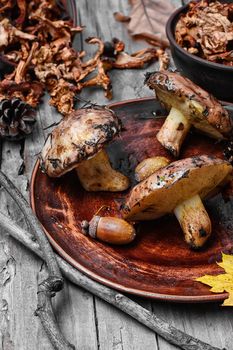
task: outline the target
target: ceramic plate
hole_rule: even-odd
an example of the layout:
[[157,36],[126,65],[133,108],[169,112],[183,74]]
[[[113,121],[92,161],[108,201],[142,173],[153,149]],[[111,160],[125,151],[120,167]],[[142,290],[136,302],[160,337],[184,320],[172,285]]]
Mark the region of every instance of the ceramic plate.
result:
[[[205,204],[213,225],[213,233],[205,249],[198,251],[190,250],[185,242],[177,220],[172,215],[150,222],[142,222],[137,225],[137,238],[132,244],[125,246],[113,246],[96,241],[83,235],[80,229],[80,221],[84,220],[90,220],[100,207],[107,206],[112,209],[102,209],[101,215],[119,215],[119,208],[122,203],[127,192],[121,193],[88,193],[81,186],[74,170],[59,179],[53,179],[42,173],[37,162],[33,171],[30,188],[31,192],[31,204],[49,239],[56,251],[75,267],[97,281],[121,291],[155,299],[184,302],[222,301],[228,294],[214,294],[210,292],[208,287],[194,280],[204,274],[214,274],[221,273],[222,269],[217,266],[216,261],[221,260],[221,252],[232,253],[233,249],[233,228],[232,207],[233,203],[231,199],[233,188],[231,183],[222,193],[210,199]],[[166,150],[158,142],[155,136],[164,121],[165,113],[158,102],[151,98],[120,102],[111,105],[123,122],[124,130],[121,135],[107,148],[113,165],[131,178],[132,187],[135,183],[134,178],[134,167],[145,158],[156,155],[166,156],[173,160]],[[182,148],[182,158],[203,154],[210,154],[223,158],[223,146],[204,136],[194,133],[190,133]]]

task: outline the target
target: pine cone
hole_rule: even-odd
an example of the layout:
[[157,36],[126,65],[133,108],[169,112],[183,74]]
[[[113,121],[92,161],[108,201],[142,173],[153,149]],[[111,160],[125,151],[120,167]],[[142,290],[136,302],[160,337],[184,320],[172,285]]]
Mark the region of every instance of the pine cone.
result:
[[35,110],[28,104],[22,101],[22,100],[18,98],[6,99],[8,98],[0,100],[0,138],[5,138],[9,140],[19,140],[24,138],[24,137],[32,132],[33,126],[36,120],[35,117]]

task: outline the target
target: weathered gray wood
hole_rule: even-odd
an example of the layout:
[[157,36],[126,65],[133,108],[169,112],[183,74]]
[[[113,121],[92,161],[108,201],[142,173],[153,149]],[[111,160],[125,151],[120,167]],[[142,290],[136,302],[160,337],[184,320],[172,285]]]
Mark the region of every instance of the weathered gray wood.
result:
[[[31,335],[31,329],[38,329],[38,320],[33,315],[36,305],[36,300],[35,296],[36,290],[36,273],[39,269],[38,261],[32,257],[25,248],[21,247],[11,239],[5,237],[3,232],[1,232],[0,240],[4,246],[5,251],[7,252],[5,264],[5,268],[9,271],[9,278],[7,282],[0,287],[1,298],[0,302],[5,304],[5,318],[7,321],[7,327],[2,331],[3,345],[3,349],[7,349],[5,342],[6,338],[10,342],[12,349],[21,348],[26,348],[26,344],[32,347],[36,344],[36,333]],[[27,186],[27,180],[25,176],[17,176],[18,170],[22,162],[20,155],[20,145],[4,142],[2,149],[2,158],[1,169],[8,173],[10,177],[18,186],[24,194]],[[19,224],[23,224],[23,216],[15,204],[1,191],[0,201],[1,209],[9,213]],[[7,256],[12,257],[8,262]]]
[[[176,324],[177,327],[202,340],[204,340],[217,347],[232,350],[233,334],[232,336],[233,318],[231,308],[224,308],[216,304],[200,304],[194,305],[154,303],[153,304],[153,311],[165,319],[170,319],[173,325]],[[167,350],[175,350],[176,348],[166,343],[163,339],[159,338],[159,343],[160,349]]]
[[[62,330],[66,337],[80,349],[85,350],[123,350],[171,350],[175,349],[153,333],[119,311],[80,289],[74,287],[71,283],[67,283],[65,289],[57,298],[55,304],[57,317]],[[41,262],[20,245],[6,236],[4,232],[0,232],[0,350],[53,350],[37,318],[33,316],[36,304],[37,279],[43,277],[44,267]],[[217,305],[180,305],[147,301],[142,299],[137,299],[143,306],[154,310],[157,314],[183,330],[211,344],[231,350],[233,341],[233,317],[230,309],[221,308]],[[134,51],[147,45],[141,42],[133,42],[129,37],[126,29],[123,24],[114,21],[112,14],[117,10],[128,14],[129,8],[128,0],[97,0],[93,1],[79,0],[77,4],[81,21],[87,27],[82,38],[98,35],[108,41],[114,36],[124,40],[128,51]],[[38,116],[38,122],[34,134],[26,140],[24,150],[25,174],[18,177],[17,173],[22,161],[20,157],[20,145],[5,142],[3,146],[1,168],[5,171],[24,194],[28,196],[27,185],[37,155],[49,130],[42,130],[53,122],[59,120],[60,116],[48,105],[46,97],[45,102],[41,107]],[[150,91],[143,86],[145,70],[115,71],[110,73],[113,83],[114,101],[152,95]],[[0,209],[8,212],[21,225],[25,225],[22,214],[1,190],[0,195]],[[99,89],[91,89],[81,95],[99,103],[108,103]],[[158,67],[154,63],[148,70],[152,70]],[[91,50],[88,45],[84,44],[85,49]],[[181,2],[174,0],[177,6]]]
[[[156,339],[156,335],[150,331],[150,330],[131,319],[123,313],[111,307],[104,302],[96,298],[96,314],[98,322],[99,337],[99,341],[100,349],[106,350],[110,349],[119,350],[126,349],[124,350],[145,349],[158,349]],[[150,309],[150,303],[145,301],[142,302],[143,307]]]
[[171,0],[171,3],[177,8],[181,7],[183,3],[183,1],[179,0]]

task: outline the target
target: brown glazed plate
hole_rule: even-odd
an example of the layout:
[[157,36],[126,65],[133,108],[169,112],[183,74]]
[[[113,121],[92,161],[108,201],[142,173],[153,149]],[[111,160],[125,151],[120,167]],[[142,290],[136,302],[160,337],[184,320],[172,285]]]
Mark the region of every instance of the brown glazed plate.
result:
[[[211,219],[213,227],[213,233],[207,245],[203,250],[197,251],[190,250],[185,242],[179,225],[174,216],[170,215],[154,221],[142,222],[137,225],[137,236],[134,242],[126,246],[113,246],[99,242],[82,234],[80,224],[82,220],[90,220],[100,207],[109,205],[110,209],[103,208],[101,215],[110,216],[114,215],[119,216],[119,208],[128,192],[120,193],[90,193],[85,191],[80,184],[74,170],[59,179],[53,179],[42,173],[37,162],[33,172],[30,186],[32,207],[40,221],[54,249],[73,266],[92,278],[106,285],[125,292],[160,300],[183,302],[196,302],[221,301],[227,297],[227,293],[217,294],[211,293],[208,287],[194,280],[203,274],[217,274],[224,271],[215,263],[220,260],[222,251],[229,254],[233,253],[233,225],[232,210],[233,205],[232,196],[233,188],[232,183],[221,193],[205,202],[206,207]],[[130,177],[134,186],[134,170],[136,165],[145,158],[157,155],[171,157],[168,153],[158,142],[155,136],[164,121],[165,113],[158,102],[153,98],[136,99],[109,105],[122,120],[124,127],[122,134],[107,149],[114,167]],[[181,158],[204,154],[210,154],[223,158],[223,146],[204,136],[193,132],[187,138],[183,146]]]

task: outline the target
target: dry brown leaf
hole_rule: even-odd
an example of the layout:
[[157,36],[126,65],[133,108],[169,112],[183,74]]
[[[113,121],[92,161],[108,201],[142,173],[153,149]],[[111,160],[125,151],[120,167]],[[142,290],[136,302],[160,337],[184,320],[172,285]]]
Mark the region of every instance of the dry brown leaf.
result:
[[169,1],[159,0],[130,0],[130,4],[132,5],[132,9],[129,17],[125,16],[121,13],[115,13],[114,15],[116,20],[123,22],[129,21],[126,24],[130,34],[136,38],[141,38],[149,42],[153,45],[161,46],[168,46],[168,41],[166,37],[165,29],[166,23],[169,17],[175,8]]

